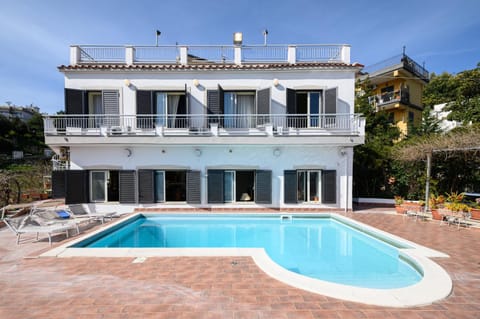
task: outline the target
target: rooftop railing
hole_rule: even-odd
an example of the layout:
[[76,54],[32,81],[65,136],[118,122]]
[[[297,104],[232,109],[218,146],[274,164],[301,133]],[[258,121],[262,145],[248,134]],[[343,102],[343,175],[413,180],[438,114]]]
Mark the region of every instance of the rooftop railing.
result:
[[401,54],[394,56],[385,60],[369,66],[366,66],[362,71],[362,72],[371,74],[382,71],[382,70],[397,66],[400,66],[424,80],[427,81],[429,80],[429,72],[422,66],[405,54]]
[[113,115],[93,114],[91,115],[60,115],[44,116],[44,125],[45,135],[143,135],[166,135],[170,134],[189,135],[218,135],[238,135],[253,135],[264,134],[271,135],[275,134],[282,135],[323,135],[348,134],[362,135],[364,131],[363,126],[364,120],[357,114],[252,114],[238,115],[234,114],[202,115],[188,115],[184,114],[168,115],[153,114],[149,115]]
[[288,63],[292,64],[300,62],[319,62],[350,63],[350,45],[331,45],[176,45],[154,46],[115,46],[85,45],[71,46],[70,59],[70,65],[98,63],[116,63],[129,65],[147,63],[157,63],[162,64],[166,63],[187,65],[197,63],[233,63],[237,64],[254,63]]

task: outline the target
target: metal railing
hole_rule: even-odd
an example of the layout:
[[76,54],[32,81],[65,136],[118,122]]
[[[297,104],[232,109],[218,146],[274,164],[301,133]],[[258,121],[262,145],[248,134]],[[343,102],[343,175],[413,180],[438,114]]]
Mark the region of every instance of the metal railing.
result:
[[80,46],[80,62],[125,62],[125,47],[119,46],[95,46]]
[[259,45],[255,46],[242,46],[242,60],[246,62],[283,62],[287,61],[288,57],[288,45],[274,45],[262,46]]
[[394,56],[385,60],[369,66],[366,66],[363,70],[363,72],[371,74],[384,69],[396,66],[403,66],[407,70],[411,72],[419,77],[424,80],[429,81],[429,72],[422,66],[405,54],[400,54],[395,56]]
[[385,92],[380,94],[374,95],[369,98],[369,102],[374,106],[380,106],[391,103],[400,102],[405,104],[409,104],[410,102],[410,95],[408,90],[399,90],[395,91]]
[[296,56],[297,60],[303,62],[342,62],[342,47],[337,45],[324,45],[320,46],[314,45],[297,45]]
[[134,61],[141,63],[144,62],[152,62],[175,63],[180,60],[180,50],[178,46],[154,46],[156,47],[148,46],[136,46],[134,52]]
[[213,127],[226,131],[233,130],[242,130],[248,135],[250,131],[263,131],[270,125],[274,131],[286,134],[292,129],[301,132],[319,134],[331,134],[337,132],[355,134],[359,132],[360,115],[354,114],[243,114],[193,115],[189,114],[165,115],[156,114],[146,115],[106,115],[94,114],[92,115],[53,115],[44,117],[44,125],[45,135],[150,135],[151,133],[162,134],[166,132],[177,132],[181,131],[194,134],[209,133]]
[[[227,45],[174,45],[152,46],[118,46],[86,45],[72,46],[75,55],[72,63],[125,63],[129,64],[140,63],[180,63],[184,64],[195,63],[234,63],[245,62],[249,63],[262,62],[266,63],[285,62],[291,63],[300,62],[349,62],[349,46],[332,44],[316,44],[308,45],[301,44],[297,45],[245,45],[241,46]],[[348,54],[344,55],[344,49]]]

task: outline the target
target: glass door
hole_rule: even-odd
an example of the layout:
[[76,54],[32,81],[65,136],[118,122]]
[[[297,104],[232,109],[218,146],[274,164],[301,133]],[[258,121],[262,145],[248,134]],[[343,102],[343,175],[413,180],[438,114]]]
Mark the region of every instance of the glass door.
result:
[[235,171],[225,171],[224,174],[224,202],[229,203],[231,203],[235,201]]
[[320,105],[321,107],[320,100],[320,96],[321,96],[319,92],[311,92],[309,95],[309,127],[319,127],[319,121]]
[[91,174],[91,192],[90,197],[92,202],[104,202],[108,199],[106,198],[107,184],[107,172],[105,171],[92,171]]
[[155,201],[158,202],[165,202],[165,172],[163,171],[156,171],[155,174]]

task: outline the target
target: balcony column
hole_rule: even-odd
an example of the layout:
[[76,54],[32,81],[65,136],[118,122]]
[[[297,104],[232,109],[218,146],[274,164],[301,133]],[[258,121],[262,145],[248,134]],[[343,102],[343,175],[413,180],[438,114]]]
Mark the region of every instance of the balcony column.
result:
[[129,45],[125,47],[125,61],[127,65],[133,65],[134,63],[135,50],[133,46]]
[[80,61],[81,57],[80,48],[79,46],[70,46],[70,65],[72,65],[73,66],[78,64],[81,60]]
[[295,64],[296,62],[296,46],[294,45],[288,45],[287,58],[289,64]]
[[234,63],[237,65],[241,65],[242,63],[242,51],[241,46],[235,46],[234,49]]
[[181,46],[180,49],[180,64],[183,65],[187,65],[188,63],[188,48],[185,46]]
[[344,45],[342,46],[341,55],[341,59],[343,63],[349,64],[350,62],[350,49],[351,49],[350,45]]

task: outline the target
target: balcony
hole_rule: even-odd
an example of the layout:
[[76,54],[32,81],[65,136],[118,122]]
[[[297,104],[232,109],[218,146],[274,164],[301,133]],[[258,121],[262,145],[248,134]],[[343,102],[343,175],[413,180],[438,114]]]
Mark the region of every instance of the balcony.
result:
[[180,114],[167,116],[158,114],[146,115],[97,115],[60,115],[44,116],[44,126],[45,136],[106,136],[110,137],[133,136],[188,136],[192,137],[199,136],[207,137],[228,136],[345,136],[364,136],[364,119],[357,114],[262,114],[240,115],[190,115]]
[[410,105],[410,96],[408,90],[399,90],[395,91],[387,92],[371,96],[369,99],[370,104],[377,108],[377,111],[381,109],[387,109],[395,106],[395,104],[399,103],[407,105]]
[[330,45],[204,45],[128,46],[113,46],[81,45],[71,46],[70,55],[70,62],[71,66],[86,64],[124,64],[128,65],[141,64],[177,64],[186,65],[195,64],[228,63],[238,65],[252,63],[287,63],[292,64],[305,62],[334,63],[350,63],[350,45]]

